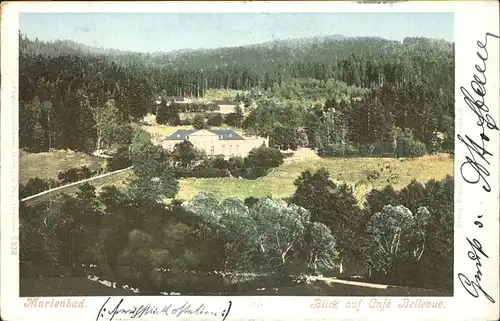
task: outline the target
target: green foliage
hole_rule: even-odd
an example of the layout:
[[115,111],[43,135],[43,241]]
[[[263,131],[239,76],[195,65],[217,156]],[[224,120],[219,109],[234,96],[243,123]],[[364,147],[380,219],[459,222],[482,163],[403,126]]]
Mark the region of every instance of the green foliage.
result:
[[219,113],[212,113],[207,115],[208,118],[207,123],[208,126],[218,127],[222,125],[224,122],[224,117]]
[[173,126],[175,126],[180,125],[179,106],[178,104],[172,104],[168,105],[166,101],[162,99],[162,101],[158,107],[156,114],[156,122],[159,124],[167,124]]
[[401,266],[397,263],[408,261],[414,264],[420,260],[425,249],[425,233],[429,220],[430,214],[426,207],[419,207],[415,213],[400,205],[398,206],[386,205],[381,212],[376,213],[372,216],[367,228],[369,234],[368,245],[366,255],[370,266],[377,270],[386,273],[395,273],[397,276],[397,271]]
[[[109,149],[113,144],[115,136],[118,126],[118,110],[115,105],[114,101],[108,101],[102,105],[98,105],[94,108],[91,107],[92,112],[95,124],[97,135],[96,150]],[[89,102],[85,100],[85,104],[89,104]]]
[[[386,273],[388,279],[383,280],[414,286],[436,288],[445,291],[451,291],[453,287],[453,257],[454,185],[453,178],[448,177],[441,182],[432,180],[423,185],[415,180],[398,192],[394,191],[390,185],[378,192],[374,190],[366,197],[365,209],[366,227],[373,228],[373,215],[385,211],[384,203],[392,206],[391,211],[397,208],[404,208],[403,212],[416,213],[410,221],[414,223],[413,227],[408,235],[401,251],[389,258],[381,249],[378,255],[372,247],[372,238],[366,241],[369,248],[367,263]],[[383,222],[384,226],[390,227],[387,222]],[[422,211],[422,207],[426,208],[429,212]]]
[[407,131],[397,133],[395,138],[396,142],[396,149],[395,151],[396,155],[403,157],[417,157],[425,155],[427,152],[426,145],[423,143],[415,140],[410,130],[405,130]]
[[208,124],[204,115],[198,114],[196,114],[193,119],[192,122],[193,127],[196,129],[204,129],[208,128]]
[[337,185],[329,179],[329,173],[327,169],[323,168],[313,173],[307,170],[301,173],[294,183],[297,188],[291,199],[291,202],[307,209],[311,212],[311,221],[321,223],[328,227],[335,238],[339,253],[340,265],[339,267],[342,272],[344,261],[353,256],[358,254],[359,250],[357,243],[361,242],[362,238],[359,234],[362,222],[361,211],[357,205],[357,201],[353,194],[352,188],[345,184]]
[[191,201],[183,204],[185,210],[195,217],[198,223],[218,234],[225,244],[226,261],[225,269],[235,271],[282,271],[292,259],[302,255],[307,257],[307,263],[316,264],[318,260],[329,261],[335,257],[334,242],[328,230],[315,227],[320,232],[311,243],[313,258],[308,255],[309,246],[303,246],[306,232],[311,224],[308,211],[293,204],[289,205],[282,201],[277,201],[266,198],[259,200],[250,209],[241,200],[233,199],[228,199],[220,204],[213,195],[200,194]]
[[37,194],[49,189],[59,186],[61,183],[55,180],[44,180],[36,177],[34,178],[30,178],[26,184],[19,186],[19,196],[21,199],[29,196]]
[[143,147],[147,145],[151,144],[151,136],[148,132],[137,126],[137,127],[134,128],[132,137],[130,145],[130,156],[132,160],[136,157],[137,157]]
[[133,168],[135,178],[130,182],[130,191],[138,197],[153,201],[159,201],[166,197],[171,198],[176,195],[179,189],[179,184],[173,173],[173,166],[169,152],[159,146],[154,146],[149,143],[136,150],[132,156]]
[[107,163],[107,170],[111,172],[112,171],[114,171],[126,168],[132,165],[132,161],[130,159],[130,152],[128,147],[120,147],[113,156],[113,158],[109,159]]
[[385,205],[395,205],[400,204],[398,194],[392,186],[388,185],[380,190],[376,189],[372,189],[372,191],[366,196],[366,200],[364,206],[365,210],[372,214],[379,212],[381,212]]
[[237,128],[241,128],[242,126],[244,117],[243,112],[240,106],[236,106],[234,112],[227,115],[225,119],[225,123],[229,126]]
[[191,165],[193,161],[200,157],[200,153],[195,149],[192,143],[186,140],[175,145],[172,154],[174,159],[179,162],[184,166],[186,166]]
[[266,146],[261,146],[250,151],[248,155],[245,160],[245,165],[249,167],[262,168],[270,168],[277,167],[283,164],[284,155],[277,149],[265,147]]

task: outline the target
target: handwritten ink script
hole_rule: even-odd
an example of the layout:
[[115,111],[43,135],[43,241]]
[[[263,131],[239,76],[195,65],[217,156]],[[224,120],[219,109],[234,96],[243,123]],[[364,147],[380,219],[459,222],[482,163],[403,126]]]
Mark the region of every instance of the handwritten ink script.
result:
[[[486,133],[486,129],[499,131],[499,129],[494,119],[489,113],[489,108],[485,102],[486,98],[486,87],[487,79],[486,75],[488,55],[487,46],[489,37],[499,38],[499,36],[486,32],[484,44],[477,40],[477,44],[480,49],[476,52],[481,62],[475,65],[475,69],[478,71],[479,75],[474,75],[470,87],[477,96],[473,96],[468,89],[462,86],[460,89],[464,96],[464,101],[477,117],[477,126],[481,127],[480,139],[479,143],[467,135],[463,138],[459,133],[457,136],[460,141],[465,144],[471,156],[466,156],[466,161],[461,164],[461,174],[463,179],[468,183],[475,184],[481,181],[483,182],[483,188],[486,192],[490,192],[491,188],[487,178],[490,174],[487,168],[490,163],[486,157],[493,156],[492,152],[488,151],[486,144],[490,140]],[[472,168],[473,172],[472,177],[470,171],[465,171]]]
[[495,301],[481,286],[481,279],[482,273],[480,268],[482,267],[480,254],[485,258],[489,258],[484,252],[480,243],[475,239],[471,241],[468,237],[467,239],[472,249],[468,253],[468,258],[476,262],[476,267],[477,271],[475,275],[475,281],[470,281],[464,274],[460,273],[458,275],[459,280],[463,286],[468,292],[471,295],[476,298],[482,293],[488,300],[494,303]]
[[211,316],[219,318],[223,321],[228,317],[233,302],[228,301],[228,306],[220,312],[213,309],[208,309],[204,303],[195,306],[188,302],[186,302],[182,305],[178,306],[174,306],[171,304],[166,304],[162,306],[155,306],[149,303],[140,305],[128,305],[124,303],[124,299],[120,298],[113,300],[109,296],[99,310],[95,320],[97,321],[102,320],[112,321],[113,320],[122,320],[139,319],[146,316],[169,316],[180,317],[181,315],[194,317],[199,316]]
[[[463,136],[458,133],[457,137],[467,148],[469,155],[465,157],[465,161],[461,164],[460,171],[461,175],[465,182],[472,184],[476,184],[481,182],[483,190],[488,193],[492,191],[488,180],[490,175],[488,168],[491,164],[487,157],[494,157],[493,152],[489,150],[487,144],[490,140],[489,136],[490,132],[499,130],[497,123],[490,113],[490,110],[486,102],[487,66],[487,62],[489,58],[488,47],[488,41],[496,40],[500,37],[487,31],[484,38],[484,43],[480,41],[476,41],[478,48],[477,55],[479,62],[475,66],[477,73],[473,75],[473,79],[470,83],[470,88],[460,87],[465,102],[475,115],[477,120],[476,124],[479,128],[479,137],[472,138],[468,135]],[[481,284],[483,274],[481,270],[482,264],[480,259],[488,259],[488,255],[486,254],[480,241],[475,238],[471,240],[467,238],[471,248],[468,252],[469,259],[475,262],[476,272],[472,281],[462,273],[457,274],[462,285],[469,294],[476,298],[483,296],[493,303],[496,301],[484,290]],[[481,229],[484,225],[478,220],[473,223]],[[480,214],[478,218],[483,217]]]

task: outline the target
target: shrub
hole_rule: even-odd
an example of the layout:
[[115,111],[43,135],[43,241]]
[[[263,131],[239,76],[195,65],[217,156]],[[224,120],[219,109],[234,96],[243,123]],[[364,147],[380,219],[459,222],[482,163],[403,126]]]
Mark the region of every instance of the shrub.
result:
[[44,191],[50,188],[49,187],[48,182],[44,180],[37,177],[36,178],[32,178],[24,185],[20,185],[19,193],[21,198],[27,197]]
[[229,169],[230,167],[230,163],[226,160],[225,160],[223,155],[217,155],[209,160],[209,166],[219,169]]
[[72,168],[66,171],[60,171],[58,174],[58,179],[64,184],[65,184],[78,181],[78,169],[76,168]]
[[321,156],[345,157],[350,157],[357,156],[358,152],[356,148],[352,145],[348,143],[347,144],[335,143],[333,144],[327,145],[326,147],[322,148],[320,152]]
[[78,180],[81,180],[91,178],[94,173],[86,166],[84,166],[78,169]]
[[178,108],[178,104],[172,104],[169,106],[165,105],[167,104],[163,102],[162,103],[158,108],[156,118],[156,122],[159,124],[168,124],[176,126],[176,125],[180,125],[180,118]]
[[268,168],[260,167],[248,167],[243,169],[242,168],[241,176],[246,179],[250,179],[250,180],[265,176],[268,172],[269,169]]
[[153,240],[153,237],[149,234],[141,230],[135,229],[128,233],[129,245],[130,248],[135,248],[146,247],[152,244]]
[[247,198],[246,198],[244,202],[246,206],[250,208],[251,207],[259,201],[259,198],[257,198],[252,196]]
[[107,163],[107,170],[110,171],[114,171],[126,168],[132,165],[132,161],[130,160],[128,147],[122,147],[117,150],[117,151],[113,157],[113,158],[109,159]]
[[398,157],[417,157],[425,155],[427,152],[425,144],[415,139],[411,131],[405,130],[407,131],[396,133],[396,148],[395,152]]
[[364,204],[364,208],[370,212],[371,214],[382,211],[383,207],[386,205],[399,205],[400,203],[397,192],[393,188],[392,186],[387,185],[383,190],[373,189],[367,194],[365,203]]
[[283,164],[284,155],[278,150],[279,149],[262,146],[250,151],[247,157],[244,162],[246,167],[251,167],[267,169],[269,168],[278,167]]
[[208,126],[212,126],[217,127],[222,125],[224,121],[222,114],[218,113],[208,114],[208,120],[207,122]]
[[204,129],[208,128],[208,125],[206,121],[204,116],[200,114],[196,114],[198,115],[195,115],[192,121],[192,126],[196,129]]

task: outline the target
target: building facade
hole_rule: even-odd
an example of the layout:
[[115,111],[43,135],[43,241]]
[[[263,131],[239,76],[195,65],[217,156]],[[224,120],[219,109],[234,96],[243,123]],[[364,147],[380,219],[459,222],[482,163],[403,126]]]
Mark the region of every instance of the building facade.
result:
[[186,140],[192,143],[194,147],[205,152],[208,156],[223,155],[227,158],[235,156],[246,157],[251,150],[263,146],[269,147],[269,142],[268,138],[256,137],[245,137],[238,134],[232,130],[218,129],[205,129],[201,130],[193,129],[191,130],[178,130],[172,134],[164,138],[161,142],[163,148],[170,150],[178,143]]

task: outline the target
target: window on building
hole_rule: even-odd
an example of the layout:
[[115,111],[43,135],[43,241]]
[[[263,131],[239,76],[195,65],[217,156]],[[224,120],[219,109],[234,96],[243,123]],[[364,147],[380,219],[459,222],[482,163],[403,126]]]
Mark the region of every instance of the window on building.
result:
[[211,154],[213,154],[215,153],[215,149],[214,146],[211,146],[211,150],[210,148]]

